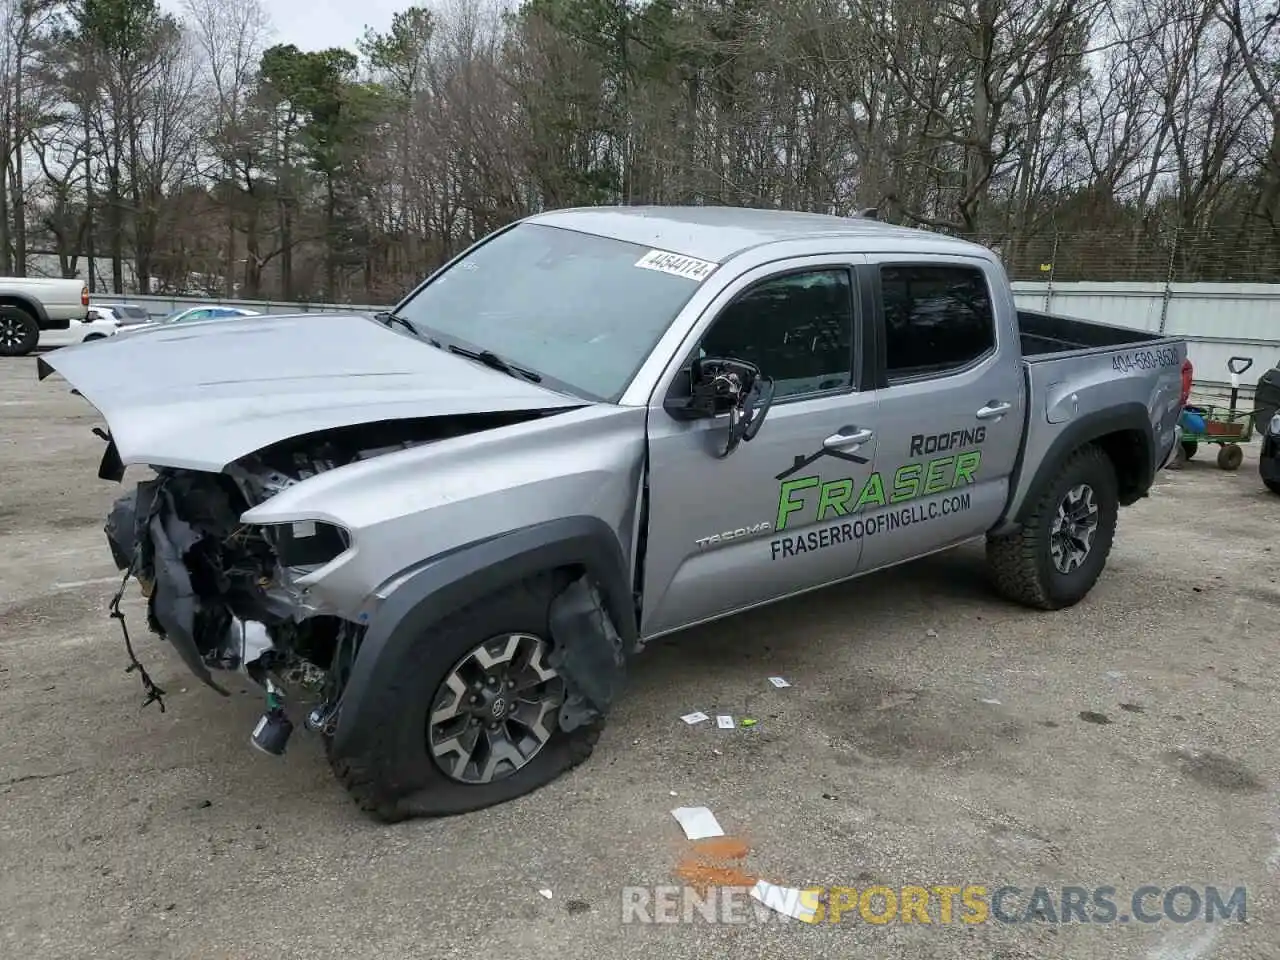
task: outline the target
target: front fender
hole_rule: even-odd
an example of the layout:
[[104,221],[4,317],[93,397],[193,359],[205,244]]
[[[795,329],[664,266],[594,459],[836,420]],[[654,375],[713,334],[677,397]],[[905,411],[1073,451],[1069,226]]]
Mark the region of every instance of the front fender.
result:
[[625,650],[635,649],[638,631],[627,563],[616,533],[602,520],[591,516],[573,516],[528,526],[456,549],[431,559],[393,579],[394,586],[372,615],[342,695],[341,708],[331,748],[335,756],[357,755],[377,733],[368,721],[370,704],[401,668],[401,664],[415,644],[429,641],[430,626],[466,605],[515,582],[551,569],[581,566],[600,593]]

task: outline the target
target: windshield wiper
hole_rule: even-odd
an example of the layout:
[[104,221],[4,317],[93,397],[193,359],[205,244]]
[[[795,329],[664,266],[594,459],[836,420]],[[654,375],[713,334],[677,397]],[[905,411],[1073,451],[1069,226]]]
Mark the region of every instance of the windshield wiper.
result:
[[542,376],[535,372],[512,364],[491,351],[487,350],[474,351],[452,344],[447,347],[450,352],[479,362],[491,368],[526,380],[535,383],[542,382]]
[[413,334],[418,337],[419,332],[415,326],[407,319],[391,311],[383,311],[374,314],[375,318],[389,327],[397,323],[403,326]]

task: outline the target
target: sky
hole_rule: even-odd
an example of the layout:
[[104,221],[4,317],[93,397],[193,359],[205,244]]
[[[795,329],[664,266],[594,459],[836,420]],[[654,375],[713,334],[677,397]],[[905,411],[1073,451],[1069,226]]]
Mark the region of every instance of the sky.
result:
[[[304,50],[316,50],[336,46],[354,49],[355,42],[363,35],[366,25],[382,32],[389,26],[393,13],[414,4],[412,0],[297,0],[261,0],[271,19],[275,34],[272,42],[294,44]],[[182,11],[182,0],[160,0],[160,7],[180,15]]]

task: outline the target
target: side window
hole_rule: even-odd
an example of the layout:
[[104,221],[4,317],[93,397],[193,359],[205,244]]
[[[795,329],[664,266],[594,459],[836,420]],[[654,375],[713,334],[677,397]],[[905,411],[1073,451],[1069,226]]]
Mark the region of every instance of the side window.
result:
[[984,274],[978,268],[917,265],[881,268],[881,285],[885,322],[886,369],[889,378],[927,374],[941,374],[964,366],[992,350],[995,345],[995,324],[990,294]]
[[743,293],[721,312],[701,343],[701,356],[732,357],[753,363],[776,382],[776,399],[845,388],[851,384],[853,328],[852,290],[849,272],[840,268],[791,273],[759,283]]

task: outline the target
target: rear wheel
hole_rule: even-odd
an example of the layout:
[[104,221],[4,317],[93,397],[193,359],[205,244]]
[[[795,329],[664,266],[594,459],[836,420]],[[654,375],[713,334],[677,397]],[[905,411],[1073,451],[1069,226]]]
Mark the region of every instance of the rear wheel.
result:
[[559,727],[559,710],[565,695],[564,681],[550,664],[549,607],[557,591],[556,577],[543,575],[516,584],[463,609],[435,625],[408,656],[393,686],[377,694],[379,734],[360,756],[330,759],[336,774],[363,809],[384,821],[462,814],[507,801],[544,786],[589,757],[603,726],[603,720],[566,732]]
[[38,344],[40,331],[36,318],[21,308],[9,305],[0,306],[0,357],[15,357],[24,356],[32,352]]
[[1195,441],[1183,441],[1181,445],[1185,461],[1193,458],[1198,449],[1198,443]]
[[1280,481],[1272,480],[1264,480],[1264,483],[1267,489],[1273,493],[1280,495]]
[[1002,595],[1026,606],[1047,610],[1069,607],[1085,597],[1101,574],[1113,541],[1119,507],[1117,482],[1114,467],[1104,452],[1092,444],[1077,450],[1067,461],[1050,487],[1043,493],[1018,532],[987,540],[987,558],[995,586]]
[[1226,471],[1234,471],[1239,468],[1243,460],[1243,449],[1237,444],[1232,443],[1222,445],[1217,456],[1217,466]]

